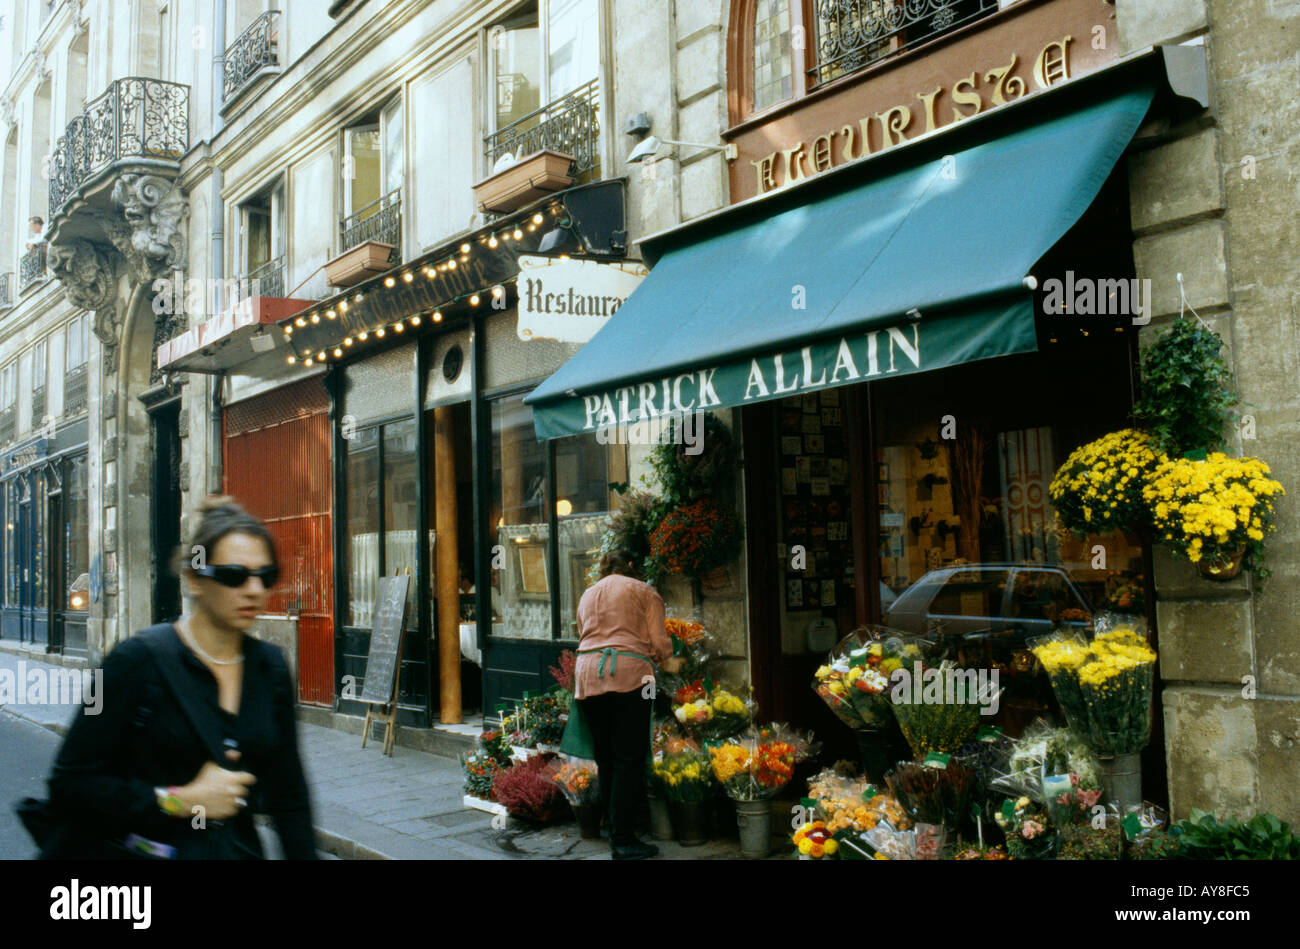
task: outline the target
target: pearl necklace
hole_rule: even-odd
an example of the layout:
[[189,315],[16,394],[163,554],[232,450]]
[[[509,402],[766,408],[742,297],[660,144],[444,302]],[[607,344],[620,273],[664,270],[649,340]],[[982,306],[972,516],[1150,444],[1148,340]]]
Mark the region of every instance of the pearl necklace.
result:
[[[235,665],[244,662],[245,657],[242,654],[235,659],[225,660],[220,660],[212,657],[199,647],[196,640],[190,635],[188,631],[182,631],[182,638],[186,645],[199,655],[202,658],[213,664],[223,666]],[[180,626],[176,627],[180,632]]]

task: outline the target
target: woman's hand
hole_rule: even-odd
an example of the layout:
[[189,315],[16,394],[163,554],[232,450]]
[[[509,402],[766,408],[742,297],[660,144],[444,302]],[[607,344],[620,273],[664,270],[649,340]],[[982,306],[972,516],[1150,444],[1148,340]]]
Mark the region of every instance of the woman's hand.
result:
[[228,819],[237,815],[247,804],[248,789],[256,782],[256,776],[247,772],[226,770],[210,760],[204,764],[194,779],[188,784],[178,789],[178,795],[187,807],[202,807],[206,818],[217,820]]
[[663,662],[660,667],[666,672],[670,674],[677,674],[683,667],[686,660],[682,657],[672,657]]

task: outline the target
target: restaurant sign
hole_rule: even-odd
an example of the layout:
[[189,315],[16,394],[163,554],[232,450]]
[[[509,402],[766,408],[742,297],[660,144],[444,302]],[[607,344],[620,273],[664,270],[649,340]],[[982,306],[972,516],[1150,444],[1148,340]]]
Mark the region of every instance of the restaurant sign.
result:
[[687,366],[661,378],[646,379],[588,393],[575,393],[534,404],[536,430],[542,439],[613,429],[692,412],[756,403],[864,381],[926,371],[997,356],[1033,351],[1036,345],[1031,299],[1019,295],[956,315],[903,322],[766,353],[740,356],[709,365]]
[[624,303],[649,271],[639,262],[603,263],[599,261],[519,255],[517,334],[521,340],[546,339],[580,343],[586,343]]

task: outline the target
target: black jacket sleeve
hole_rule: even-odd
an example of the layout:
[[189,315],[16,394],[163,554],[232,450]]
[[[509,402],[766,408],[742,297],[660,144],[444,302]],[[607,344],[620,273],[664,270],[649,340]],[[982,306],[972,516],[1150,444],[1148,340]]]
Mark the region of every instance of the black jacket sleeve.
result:
[[141,829],[165,823],[167,818],[159,811],[153,787],[143,779],[122,777],[114,773],[114,763],[119,761],[127,742],[134,714],[140,703],[144,664],[151,661],[143,644],[129,639],[116,646],[104,660],[102,687],[103,701],[98,714],[91,714],[87,706],[79,710],[59,751],[49,783],[51,801],[61,814],[77,823],[133,826]]
[[269,664],[272,670],[272,704],[279,749],[274,770],[269,777],[264,800],[266,808],[273,820],[287,860],[317,859],[310,799],[298,747],[293,680],[280,647],[268,645]]

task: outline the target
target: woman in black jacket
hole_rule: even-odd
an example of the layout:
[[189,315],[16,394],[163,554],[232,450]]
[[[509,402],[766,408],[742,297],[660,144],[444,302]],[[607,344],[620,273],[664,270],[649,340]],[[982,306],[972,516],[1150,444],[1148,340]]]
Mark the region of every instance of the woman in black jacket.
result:
[[181,571],[190,586],[193,610],[173,623],[152,627],[119,643],[104,660],[101,714],[79,713],[60,751],[50,780],[51,804],[62,826],[43,856],[68,857],[262,858],[264,854],[252,819],[255,812],[271,815],[288,859],[315,859],[310,803],[296,741],[294,686],[282,650],[246,634],[264,608],[279,571],[273,540],[265,525],[225,497],[206,501]]

